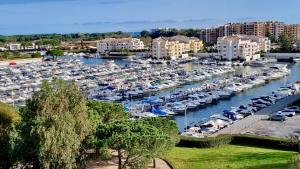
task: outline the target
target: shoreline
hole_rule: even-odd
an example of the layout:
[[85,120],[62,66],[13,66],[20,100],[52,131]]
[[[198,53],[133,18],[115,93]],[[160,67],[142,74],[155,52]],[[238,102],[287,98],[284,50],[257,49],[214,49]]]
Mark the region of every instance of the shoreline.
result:
[[25,59],[16,59],[10,60],[0,61],[0,66],[8,66],[10,62],[14,61],[18,64],[34,63],[38,62],[42,62],[42,58],[27,58]]

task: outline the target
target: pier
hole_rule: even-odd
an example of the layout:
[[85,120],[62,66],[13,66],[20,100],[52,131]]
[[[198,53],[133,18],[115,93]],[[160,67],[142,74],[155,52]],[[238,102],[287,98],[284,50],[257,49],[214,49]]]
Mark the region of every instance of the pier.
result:
[[267,53],[263,55],[267,58],[274,58],[278,60],[279,61],[285,61],[292,62],[298,60],[300,57],[300,53]]
[[300,94],[296,94],[296,95],[289,96],[280,100],[274,104],[259,111],[254,115],[246,117],[245,119],[240,120],[229,126],[211,135],[210,137],[215,137],[222,134],[243,134],[246,129],[251,127],[255,125],[261,120],[265,120],[268,119],[269,115],[270,115],[285,108],[286,107],[291,104],[298,100],[300,100]]

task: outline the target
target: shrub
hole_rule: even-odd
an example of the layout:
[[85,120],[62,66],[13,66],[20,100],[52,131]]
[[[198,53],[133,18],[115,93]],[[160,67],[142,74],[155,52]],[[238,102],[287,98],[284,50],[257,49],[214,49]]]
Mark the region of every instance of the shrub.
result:
[[244,145],[256,147],[268,148],[284,150],[293,151],[298,151],[298,146],[300,145],[295,144],[291,144],[289,140],[285,139],[269,137],[264,136],[246,135],[221,135],[217,137],[200,138],[188,137],[181,137],[179,142],[177,146],[181,147],[185,147],[204,148],[217,147],[225,144]]
[[180,141],[177,146],[182,147],[188,147],[199,148],[203,148],[218,147],[225,144],[229,144],[231,142],[232,138],[230,135],[221,135],[217,137],[200,138],[186,137],[182,136],[180,140]]
[[233,135],[232,139],[231,144],[242,145],[248,145],[258,147],[268,148],[285,150],[294,151],[298,151],[298,145],[292,144],[290,144],[289,140],[285,139],[269,137],[265,136],[246,135]]

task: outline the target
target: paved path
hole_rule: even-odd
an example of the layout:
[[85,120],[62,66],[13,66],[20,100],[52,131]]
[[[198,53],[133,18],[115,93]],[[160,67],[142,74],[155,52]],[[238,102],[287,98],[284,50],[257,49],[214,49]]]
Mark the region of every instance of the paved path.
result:
[[[113,160],[109,161],[103,162],[100,160],[92,160],[88,161],[87,168],[88,169],[118,169],[117,159],[115,157]],[[149,165],[147,169],[172,169],[164,160],[157,158],[155,160],[156,166],[157,167],[153,168],[153,164],[151,162]]]
[[222,134],[238,134],[243,133],[247,130],[246,129],[254,125],[263,119],[267,119],[269,116],[271,114],[283,109],[289,105],[290,104],[298,100],[300,100],[300,94],[296,94],[298,95],[289,96],[276,102],[277,103],[266,108],[261,110],[254,115],[250,116],[236,122],[228,127],[221,130],[214,134],[210,135],[210,137],[214,137],[219,135]]

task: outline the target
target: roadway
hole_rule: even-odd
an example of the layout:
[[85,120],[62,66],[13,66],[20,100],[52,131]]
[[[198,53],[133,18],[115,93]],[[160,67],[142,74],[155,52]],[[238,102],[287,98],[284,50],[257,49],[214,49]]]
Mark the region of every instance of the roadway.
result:
[[269,115],[281,110],[298,100],[300,100],[300,94],[296,94],[296,95],[289,96],[285,98],[281,99],[274,104],[259,111],[253,115],[245,118],[236,122],[228,127],[221,130],[211,135],[210,136],[210,137],[214,137],[219,135],[222,134],[242,134],[246,132],[248,128],[252,128],[253,127],[259,122],[262,120],[268,119]]

